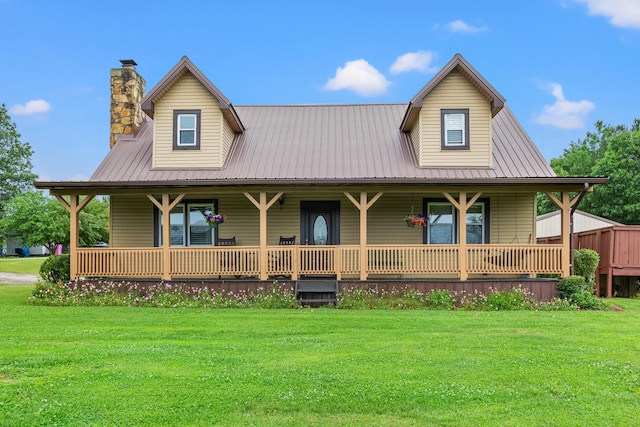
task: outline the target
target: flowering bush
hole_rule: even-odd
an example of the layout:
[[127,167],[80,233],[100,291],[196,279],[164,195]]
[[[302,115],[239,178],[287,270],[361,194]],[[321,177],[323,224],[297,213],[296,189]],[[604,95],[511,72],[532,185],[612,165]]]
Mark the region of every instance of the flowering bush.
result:
[[429,219],[429,217],[425,215],[418,213],[420,214],[415,214],[411,213],[404,216],[403,220],[407,223],[407,226],[412,227],[426,227],[428,223]]
[[292,287],[275,282],[269,286],[260,287],[254,292],[219,291],[200,285],[195,285],[168,283],[145,283],[106,281],[73,281],[63,284],[42,283],[37,286],[29,300],[30,304],[52,306],[132,306],[190,308],[301,308]]
[[[303,307],[295,296],[293,286],[275,282],[265,286],[261,286],[250,292],[219,291],[206,286],[170,283],[145,283],[104,281],[63,283],[42,283],[37,286],[29,300],[29,304],[53,306],[133,306],[187,308],[234,308],[293,309]],[[545,302],[536,301],[531,292],[520,287],[501,291],[493,290],[486,294],[478,291],[473,292],[440,290],[424,293],[410,287],[381,290],[366,286],[353,286],[340,289],[337,305],[324,306],[330,309],[457,310],[482,311],[511,310],[548,310],[607,309],[605,305],[597,298],[598,306],[584,306],[578,302],[566,299],[555,299]]]

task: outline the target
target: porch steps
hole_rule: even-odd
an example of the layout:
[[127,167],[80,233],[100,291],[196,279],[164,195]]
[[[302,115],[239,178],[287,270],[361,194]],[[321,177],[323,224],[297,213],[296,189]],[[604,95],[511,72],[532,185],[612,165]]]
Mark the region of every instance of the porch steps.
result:
[[337,296],[339,289],[339,285],[337,280],[329,280],[325,279],[321,280],[317,279],[306,279],[304,280],[297,280],[295,284],[295,292],[296,298],[301,304],[313,307],[318,307],[322,305],[333,304],[337,304]]

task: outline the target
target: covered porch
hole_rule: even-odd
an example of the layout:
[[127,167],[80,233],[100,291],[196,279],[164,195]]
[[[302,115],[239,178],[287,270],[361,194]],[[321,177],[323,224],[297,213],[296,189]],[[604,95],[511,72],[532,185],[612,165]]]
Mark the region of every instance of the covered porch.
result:
[[[315,245],[299,238],[295,245],[280,246],[268,240],[268,231],[275,221],[269,215],[269,210],[279,203],[281,211],[284,194],[290,199],[297,197],[291,218],[300,217],[304,189],[205,188],[153,189],[108,189],[107,193],[116,197],[123,195],[144,199],[164,218],[170,218],[173,209],[185,200],[215,194],[223,200],[238,196],[253,206],[255,244],[240,243],[236,246],[173,246],[170,227],[164,227],[160,219],[155,245],[128,245],[124,247],[110,242],[109,248],[82,248],[78,247],[79,213],[94,195],[87,191],[51,190],[69,211],[71,219],[71,278],[89,277],[170,280],[233,280],[256,279],[262,281],[279,278],[295,280],[314,276],[331,277],[338,280],[405,279],[447,279],[518,278],[526,275],[549,274],[569,275],[571,271],[570,213],[590,186],[511,186],[427,188],[378,188],[374,189],[334,188],[332,192],[342,197],[343,210],[349,211],[354,220],[349,220],[346,211],[341,221],[344,235],[349,223],[357,242]],[[467,221],[459,221],[455,231],[456,242],[449,244],[415,243],[423,232],[413,233],[411,241],[403,242],[404,229],[390,232],[386,243],[372,241],[372,223],[380,223],[380,213],[372,208],[384,197],[401,197],[412,197],[422,191],[438,195],[453,206],[457,218],[466,218],[471,207],[483,197],[493,206],[492,230],[487,226],[487,241],[480,243],[467,241]],[[499,200],[507,194],[535,194],[535,190],[546,192],[562,211],[564,240],[558,244],[539,244],[529,241],[500,242],[500,231],[506,229],[498,213],[509,203]],[[515,214],[534,218],[534,201],[531,210],[520,212],[514,207]],[[287,230],[300,231],[303,225],[289,224]],[[407,210],[403,208],[394,212],[394,216]],[[551,193],[560,190],[560,198]],[[152,217],[145,220],[152,224]]]

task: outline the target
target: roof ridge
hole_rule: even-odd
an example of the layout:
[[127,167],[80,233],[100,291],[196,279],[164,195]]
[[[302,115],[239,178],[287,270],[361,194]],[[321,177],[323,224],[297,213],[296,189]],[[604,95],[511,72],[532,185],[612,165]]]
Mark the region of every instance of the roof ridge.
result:
[[394,102],[390,103],[360,103],[328,104],[264,104],[232,104],[236,107],[322,107],[343,106],[347,107],[358,106],[408,106],[409,102]]

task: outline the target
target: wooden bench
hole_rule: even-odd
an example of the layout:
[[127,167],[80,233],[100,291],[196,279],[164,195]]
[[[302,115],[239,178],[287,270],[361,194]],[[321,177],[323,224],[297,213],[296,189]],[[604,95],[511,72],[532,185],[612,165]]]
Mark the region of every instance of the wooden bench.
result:
[[328,304],[337,304],[337,296],[339,289],[339,285],[337,280],[308,280],[297,280],[295,286],[295,292],[296,298],[301,304],[315,307]]

